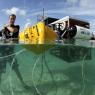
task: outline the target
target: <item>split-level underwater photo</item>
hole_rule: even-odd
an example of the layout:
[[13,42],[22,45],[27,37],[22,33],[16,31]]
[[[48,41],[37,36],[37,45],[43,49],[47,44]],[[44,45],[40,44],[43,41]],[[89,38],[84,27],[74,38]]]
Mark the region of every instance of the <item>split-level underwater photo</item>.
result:
[[34,0],[0,0],[0,95],[95,95],[95,27],[95,11],[94,0],[59,0],[61,1],[55,0],[40,0],[42,1]]

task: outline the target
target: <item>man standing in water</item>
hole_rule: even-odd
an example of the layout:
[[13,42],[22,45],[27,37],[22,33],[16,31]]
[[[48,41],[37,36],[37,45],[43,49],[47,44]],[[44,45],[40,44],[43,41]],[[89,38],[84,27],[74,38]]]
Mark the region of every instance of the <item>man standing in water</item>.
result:
[[[3,27],[5,28],[1,31],[2,33],[2,38],[3,36],[5,40],[10,40],[8,39],[14,40],[14,39],[18,40],[19,34],[19,27],[20,29],[19,25],[14,25],[16,19],[16,15],[12,14],[9,16],[9,21],[7,25]],[[1,59],[1,58],[0,59],[0,81],[1,83],[1,79],[2,73],[4,73],[6,68],[6,64],[9,63],[14,71],[16,74],[18,78],[22,84],[25,88],[29,88],[28,87],[24,82],[20,72],[18,66],[17,60],[14,55],[6,58]],[[7,45],[4,45],[0,46],[0,56],[1,57],[6,56],[14,53],[14,46]],[[12,64],[12,62],[14,58],[14,62]]]

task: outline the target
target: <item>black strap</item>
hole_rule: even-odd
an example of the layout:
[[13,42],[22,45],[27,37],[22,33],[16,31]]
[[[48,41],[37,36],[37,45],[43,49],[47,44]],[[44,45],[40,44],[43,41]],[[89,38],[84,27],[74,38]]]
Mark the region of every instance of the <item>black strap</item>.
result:
[[39,36],[39,33],[37,25],[36,24],[36,28],[38,36]]

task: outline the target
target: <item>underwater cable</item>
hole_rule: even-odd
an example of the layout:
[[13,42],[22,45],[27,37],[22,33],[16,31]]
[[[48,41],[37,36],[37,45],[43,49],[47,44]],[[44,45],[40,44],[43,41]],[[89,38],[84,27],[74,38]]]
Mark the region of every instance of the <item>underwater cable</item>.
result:
[[7,58],[12,56],[17,55],[25,51],[26,51],[26,49],[22,49],[24,50],[21,50],[15,53],[12,53],[12,54],[0,57],[0,59],[2,59]]
[[[15,55],[17,55],[25,51],[27,49],[22,49],[24,50],[21,50],[15,53],[8,55],[0,57],[0,59],[2,59],[14,56]],[[8,81],[6,80],[4,81],[2,82],[4,83],[6,81]],[[7,79],[8,79],[8,78],[7,77]]]
[[40,91],[38,89],[35,83],[34,78],[34,72],[38,62],[40,58],[40,56],[39,56],[33,66],[32,75],[32,79],[34,87],[38,95],[42,95]]
[[[12,80],[11,76],[12,68],[13,62],[14,64],[15,56],[13,59],[10,67],[9,78],[6,79],[9,79],[10,87],[11,92],[12,90],[12,95],[14,95],[14,93],[12,87]],[[16,56],[25,51],[27,49],[23,49],[15,53],[8,55],[0,57],[0,59],[2,59],[14,56],[15,55]]]
[[15,57],[14,57],[11,64],[10,68],[9,81],[10,87],[11,95],[15,95],[13,91],[12,79],[11,75],[13,63],[14,63]]
[[11,95],[14,95],[12,82],[11,71],[12,73],[12,67],[14,63],[15,59],[16,56],[25,51],[25,49],[22,50],[21,50],[18,52],[14,53],[15,55],[13,59],[10,67],[9,78],[10,87]]
[[43,75],[44,69],[44,65],[43,54],[42,55],[41,62],[42,60],[41,65],[41,70],[40,77],[38,81],[40,83],[41,83]]
[[82,80],[83,85],[83,89],[82,90],[81,95],[84,95],[85,87],[85,75],[84,71],[85,59],[87,55],[86,54],[83,58],[82,67],[82,78],[83,82]]
[[46,67],[51,77],[53,82],[54,82],[56,89],[55,95],[57,95],[57,85],[55,80],[54,79],[53,74],[46,62],[45,53],[43,53],[43,56],[44,64]]
[[[41,76],[39,80],[41,82],[43,74],[43,70],[44,66],[44,64],[47,69],[55,85],[56,89],[56,94],[53,95],[56,95],[57,93],[57,86],[52,73],[47,64],[45,58],[45,53],[43,53],[42,56],[42,67]],[[36,68],[38,62],[40,58],[40,56],[39,56],[33,66],[32,73],[32,77],[34,88],[35,88],[38,95],[42,95],[42,94],[37,87],[34,80],[34,72]]]
[[45,66],[49,73],[53,82],[55,87],[56,87],[56,91],[54,95],[58,94],[57,93],[57,85],[54,79],[54,78],[53,74],[48,65],[46,61],[46,59],[45,55],[46,57],[45,52],[45,47],[42,49],[44,49],[44,53],[43,51],[41,58],[42,56],[42,63],[41,61],[42,67],[41,76],[39,80],[40,83],[41,81],[43,76],[44,66]]

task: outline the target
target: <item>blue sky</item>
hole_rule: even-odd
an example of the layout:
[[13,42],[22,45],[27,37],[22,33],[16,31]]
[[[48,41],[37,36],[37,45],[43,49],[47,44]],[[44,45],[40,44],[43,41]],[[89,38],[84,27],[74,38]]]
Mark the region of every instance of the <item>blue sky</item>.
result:
[[74,17],[83,19],[88,20],[91,24],[91,30],[94,31],[95,31],[94,27],[95,25],[95,0],[0,0],[0,29],[1,29],[3,25],[7,23],[8,19],[8,15],[12,13],[16,14],[17,16],[16,24],[19,24],[21,26],[21,30],[23,30],[24,27],[28,25],[32,25],[37,22],[37,15],[41,15],[42,13],[43,7],[45,10],[45,16],[48,17],[48,16],[50,17],[61,18],[65,16],[74,16]]

